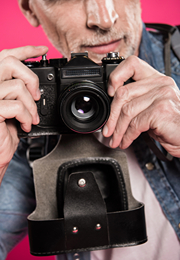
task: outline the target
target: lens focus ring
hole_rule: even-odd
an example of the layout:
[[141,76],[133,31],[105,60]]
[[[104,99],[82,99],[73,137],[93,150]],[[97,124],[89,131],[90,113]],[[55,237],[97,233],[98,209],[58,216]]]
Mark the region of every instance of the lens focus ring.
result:
[[110,110],[110,100],[108,96],[104,90],[98,86],[93,83],[87,82],[80,82],[72,85],[68,88],[66,90],[63,94],[59,102],[60,106],[60,111],[61,117],[67,127],[76,132],[81,133],[90,133],[95,131],[102,127],[108,119]]

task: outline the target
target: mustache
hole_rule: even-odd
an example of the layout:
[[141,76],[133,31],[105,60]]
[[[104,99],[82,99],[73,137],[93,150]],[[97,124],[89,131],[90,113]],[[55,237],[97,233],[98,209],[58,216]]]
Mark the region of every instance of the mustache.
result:
[[122,30],[120,32],[116,29],[115,28],[111,30],[105,31],[102,30],[98,28],[97,29],[91,36],[91,37],[84,38],[79,41],[77,39],[77,42],[74,42],[73,47],[75,49],[80,47],[80,48],[84,47],[102,45],[107,44],[113,41],[116,41],[124,38],[125,40],[128,36],[129,38],[129,34],[126,32]]

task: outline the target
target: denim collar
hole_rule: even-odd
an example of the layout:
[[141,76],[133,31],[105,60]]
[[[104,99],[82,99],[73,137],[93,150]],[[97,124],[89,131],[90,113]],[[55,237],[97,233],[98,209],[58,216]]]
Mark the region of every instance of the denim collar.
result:
[[149,64],[154,68],[159,71],[159,72],[164,73],[164,67],[163,48],[164,48],[163,43],[163,36],[157,33],[150,32],[146,30],[146,27],[144,23],[143,24],[143,28],[141,41],[139,51],[139,58],[145,61]]

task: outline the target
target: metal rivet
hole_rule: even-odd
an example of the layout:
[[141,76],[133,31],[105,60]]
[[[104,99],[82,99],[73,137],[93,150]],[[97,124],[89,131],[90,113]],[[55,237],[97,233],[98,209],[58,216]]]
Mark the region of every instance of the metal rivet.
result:
[[101,229],[101,225],[99,224],[96,225],[96,230],[100,230]]
[[154,164],[150,162],[146,164],[145,166],[149,171],[150,169],[150,171],[154,169]]
[[72,232],[76,234],[78,232],[78,228],[77,227],[73,227],[73,228]]
[[73,256],[74,260],[80,260],[80,255],[77,253],[76,252]]
[[79,180],[78,183],[79,186],[82,187],[86,186],[86,180],[82,178],[82,179]]
[[48,80],[51,81],[54,79],[54,75],[51,73],[49,73],[47,77]]

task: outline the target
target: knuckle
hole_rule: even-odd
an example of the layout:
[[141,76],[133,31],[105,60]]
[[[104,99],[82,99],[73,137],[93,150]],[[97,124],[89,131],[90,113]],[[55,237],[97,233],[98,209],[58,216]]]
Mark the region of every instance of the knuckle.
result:
[[128,100],[129,96],[129,91],[127,85],[123,85],[123,86],[118,88],[116,92],[116,95],[118,99]]
[[127,103],[122,106],[122,110],[123,116],[130,118],[132,117],[133,113],[133,109],[131,105],[129,104],[131,103]]
[[163,99],[159,101],[157,105],[156,112],[157,114],[161,116],[161,115],[165,114],[168,115],[172,107],[172,104],[170,100],[168,99]]
[[170,77],[169,76],[165,76],[166,85],[167,84],[171,86],[175,85],[175,81]]
[[133,55],[132,55],[128,57],[127,60],[127,61],[131,67],[132,66],[134,68],[138,67],[141,61],[140,60],[137,56]]
[[164,86],[159,89],[159,94],[164,97],[166,96],[170,97],[175,96],[175,93],[174,88],[168,85]]
[[130,128],[133,129],[136,133],[138,130],[138,118],[136,117],[132,119],[129,125]]
[[7,56],[8,56],[8,49],[3,49],[0,53],[0,60],[1,60]]
[[162,77],[161,75],[158,79],[160,85],[163,86],[174,86],[175,84],[174,80],[171,78],[172,77],[162,75]]
[[22,112],[26,111],[25,110],[25,107],[21,101],[17,100],[16,101],[14,104],[14,108],[17,112],[17,113],[21,111]]
[[17,61],[17,59],[13,56],[10,55],[10,56],[5,57],[3,60],[4,63],[11,66],[15,66],[14,65]]

